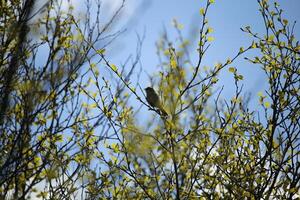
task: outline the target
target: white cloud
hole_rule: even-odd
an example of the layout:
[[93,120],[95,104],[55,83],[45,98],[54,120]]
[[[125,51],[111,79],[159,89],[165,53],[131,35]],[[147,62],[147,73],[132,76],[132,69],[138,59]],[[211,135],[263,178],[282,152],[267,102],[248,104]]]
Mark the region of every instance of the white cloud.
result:
[[[102,0],[103,5],[103,9],[108,15],[112,15],[114,13],[119,9],[122,4],[123,0]],[[135,11],[138,6],[138,4],[137,0],[125,0],[124,5],[124,6],[122,9],[122,15],[126,17],[130,18],[130,16],[134,14]]]

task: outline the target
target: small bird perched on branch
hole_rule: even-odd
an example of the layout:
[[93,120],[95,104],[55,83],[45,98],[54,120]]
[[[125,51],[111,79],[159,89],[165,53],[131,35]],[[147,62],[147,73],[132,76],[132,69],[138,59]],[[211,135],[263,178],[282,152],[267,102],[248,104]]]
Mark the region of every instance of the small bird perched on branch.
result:
[[159,98],[159,97],[155,91],[152,87],[147,87],[146,89],[145,87],[146,94],[146,96],[147,94],[146,99],[150,106],[157,108],[158,108],[158,109],[163,116],[168,116],[168,114],[164,109]]

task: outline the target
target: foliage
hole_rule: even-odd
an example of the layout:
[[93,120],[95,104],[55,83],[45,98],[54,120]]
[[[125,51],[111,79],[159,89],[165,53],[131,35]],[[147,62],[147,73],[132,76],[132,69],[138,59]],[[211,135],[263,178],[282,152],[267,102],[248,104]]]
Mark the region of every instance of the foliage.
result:
[[[86,2],[86,16],[75,15],[73,6],[64,2],[65,7],[62,6],[63,1],[45,1],[40,6],[36,0],[16,1],[1,1],[1,17],[0,28],[1,32],[0,67],[1,76],[0,81],[1,96],[0,145],[0,199],[22,199],[29,198],[68,199],[79,196],[78,191],[81,187],[83,179],[94,156],[94,150],[105,135],[107,121],[102,107],[95,108],[89,101],[84,92],[90,90],[91,76],[99,76],[99,71],[92,62],[97,57],[91,46],[102,49],[112,42],[120,33],[119,31],[114,32],[111,27],[115,18],[118,16],[123,5],[106,21],[100,20],[100,1]],[[107,97],[105,101],[112,101],[107,87],[101,89]],[[99,94],[89,93],[90,98],[98,98]],[[95,133],[96,127],[102,127],[104,131]],[[92,5],[95,12],[91,17]]]

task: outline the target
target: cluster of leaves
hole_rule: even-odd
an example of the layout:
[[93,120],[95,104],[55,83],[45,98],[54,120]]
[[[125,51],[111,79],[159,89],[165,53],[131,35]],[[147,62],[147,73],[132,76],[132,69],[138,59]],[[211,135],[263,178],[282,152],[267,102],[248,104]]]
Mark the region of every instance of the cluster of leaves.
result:
[[[117,137],[115,142],[107,144],[110,154],[106,159],[103,155],[103,161],[108,165],[105,174],[105,181],[101,178],[104,174],[99,174],[98,186],[102,185],[102,191],[96,190],[95,186],[89,191],[98,197],[114,197],[120,199],[221,199],[265,198],[288,199],[296,198],[300,187],[299,136],[299,107],[299,42],[295,40],[292,26],[284,19],[277,3],[271,8],[266,0],[258,1],[266,29],[266,35],[260,36],[248,27],[241,29],[251,35],[253,41],[248,47],[239,49],[233,57],[212,67],[202,67],[203,60],[213,39],[211,35],[213,31],[208,22],[207,13],[214,1],[207,1],[205,7],[200,9],[201,21],[197,50],[198,58],[195,63],[190,57],[189,41],[184,39],[181,33],[182,26],[175,20],[174,25],[178,33],[179,44],[172,44],[166,32],[157,44],[160,70],[156,80],[152,79],[152,84],[158,86],[157,90],[168,113],[168,117],[159,116],[159,112],[155,113],[146,127],[141,127],[135,121],[136,116],[130,105],[121,106],[121,113],[117,111],[118,115],[111,120]],[[241,82],[243,78],[236,68],[230,65],[237,59],[253,48],[261,52],[254,58],[245,58],[252,63],[260,65],[265,74],[269,84],[269,88],[264,93],[260,93],[260,99],[261,109],[251,111],[248,107],[248,99],[243,97]],[[235,93],[231,100],[220,100],[221,91],[214,90],[214,86],[218,81],[218,77],[221,71],[226,69],[233,74],[235,88]],[[138,94],[129,82],[123,81],[133,99],[137,98],[142,104],[147,104]],[[113,68],[116,76],[123,80],[122,75],[117,69]],[[147,105],[151,112],[156,110]]]
[[[100,99],[99,94],[89,92],[87,97],[86,92],[91,90],[91,77],[99,76],[99,72],[92,62],[97,56],[92,47],[102,48],[111,43],[120,32],[108,34],[107,32],[123,5],[112,15],[108,22],[100,21],[100,1],[86,2],[86,12],[85,16],[76,15],[73,6],[64,2],[65,7],[61,6],[63,1],[46,1],[40,6],[36,0],[17,1],[1,1],[0,12],[0,41],[0,88],[1,92],[0,125],[0,199],[23,199],[27,198],[54,199],[69,199],[78,197],[78,191],[84,189],[82,180],[86,175],[99,143],[107,132],[107,121],[102,107],[89,103],[89,99]],[[107,87],[101,89],[100,95],[111,96]],[[95,133],[96,127],[102,127],[103,131]],[[96,12],[91,14],[92,5]],[[89,16],[93,14],[93,19]]]

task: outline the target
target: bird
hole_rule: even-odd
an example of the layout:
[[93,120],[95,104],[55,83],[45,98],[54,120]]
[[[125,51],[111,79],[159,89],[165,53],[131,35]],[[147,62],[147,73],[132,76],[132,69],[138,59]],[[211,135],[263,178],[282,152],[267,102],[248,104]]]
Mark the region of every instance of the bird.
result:
[[163,116],[168,116],[168,114],[165,110],[162,105],[159,97],[155,91],[152,87],[147,87],[146,89],[145,87],[146,95],[146,99],[150,106],[151,106],[158,109]]

